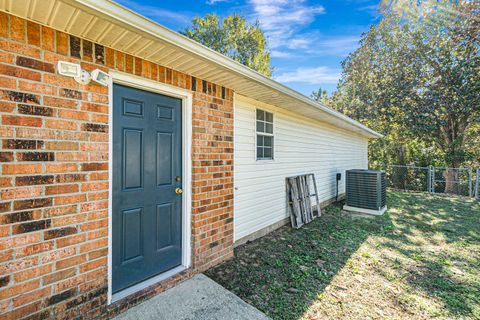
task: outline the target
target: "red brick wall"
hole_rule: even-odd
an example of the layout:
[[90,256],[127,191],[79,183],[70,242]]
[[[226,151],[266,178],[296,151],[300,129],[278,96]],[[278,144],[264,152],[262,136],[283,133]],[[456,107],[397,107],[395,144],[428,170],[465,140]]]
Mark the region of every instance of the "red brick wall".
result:
[[[0,318],[15,319],[26,317],[38,318],[109,317],[195,273],[220,262],[232,255],[233,231],[233,94],[230,90],[176,71],[4,13],[0,11],[0,143]],[[70,79],[56,74],[56,63],[59,59],[80,63],[86,71],[100,68],[107,71],[113,68],[193,91],[192,182],[192,268],[160,284],[144,290],[129,298],[107,307],[108,200],[108,88],[94,84],[83,86]]]

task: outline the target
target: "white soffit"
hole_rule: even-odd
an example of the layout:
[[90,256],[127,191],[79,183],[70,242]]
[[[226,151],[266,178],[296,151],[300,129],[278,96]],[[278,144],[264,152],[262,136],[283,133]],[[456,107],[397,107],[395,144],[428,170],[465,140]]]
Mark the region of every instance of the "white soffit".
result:
[[0,0],[0,10],[22,17],[70,34],[128,53],[191,75],[232,89],[239,94],[270,104],[296,112],[302,115],[338,126],[370,138],[382,137],[382,135],[338,112],[318,104],[307,97],[247,67],[136,13],[110,0]]

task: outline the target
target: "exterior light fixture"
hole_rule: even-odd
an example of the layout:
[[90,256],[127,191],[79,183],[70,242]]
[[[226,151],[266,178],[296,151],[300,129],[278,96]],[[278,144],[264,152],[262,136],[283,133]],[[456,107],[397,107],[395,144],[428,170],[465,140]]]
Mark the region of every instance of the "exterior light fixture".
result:
[[102,85],[107,86],[110,82],[110,80],[111,76],[107,73],[99,69],[95,69],[91,74],[92,80]]
[[90,83],[91,79],[91,76],[89,72],[84,70],[81,70],[81,72],[80,76],[76,77],[74,77],[75,81],[82,85],[86,85]]
[[96,69],[90,73],[86,70],[82,70],[81,65],[64,61],[59,61],[57,66],[59,74],[65,76],[70,77],[74,77],[75,81],[82,85],[88,85],[92,80],[102,85],[107,86],[109,85],[111,78],[109,74],[99,69]]
[[61,75],[71,77],[79,77],[81,76],[81,72],[82,70],[80,65],[64,61],[58,61],[57,67],[58,69],[58,73]]

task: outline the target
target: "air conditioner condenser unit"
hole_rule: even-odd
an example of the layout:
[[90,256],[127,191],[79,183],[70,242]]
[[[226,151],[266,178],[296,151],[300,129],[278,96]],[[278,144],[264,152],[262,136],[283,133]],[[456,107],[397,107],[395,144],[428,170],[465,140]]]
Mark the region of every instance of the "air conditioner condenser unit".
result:
[[386,182],[385,171],[355,169],[346,171],[346,203],[343,208],[344,210],[357,212],[376,215],[382,215],[387,210],[386,201]]

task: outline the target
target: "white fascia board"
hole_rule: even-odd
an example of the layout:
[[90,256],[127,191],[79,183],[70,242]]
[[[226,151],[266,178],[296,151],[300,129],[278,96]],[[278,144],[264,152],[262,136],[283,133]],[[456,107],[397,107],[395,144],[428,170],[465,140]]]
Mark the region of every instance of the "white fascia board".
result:
[[246,78],[251,81],[259,83],[320,110],[364,131],[369,138],[380,138],[384,136],[341,113],[335,110],[326,107],[316,102],[302,94],[288,87],[273,80],[254,70],[243,65],[238,62],[219,53],[178,33],[171,30],[111,0],[63,0],[67,2],[79,4],[89,8],[94,12],[98,12],[107,16],[118,23],[125,24],[134,29],[139,30],[156,38],[180,48],[192,54]]

